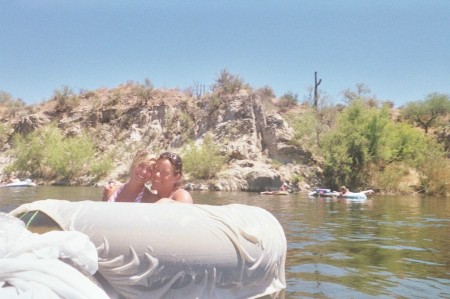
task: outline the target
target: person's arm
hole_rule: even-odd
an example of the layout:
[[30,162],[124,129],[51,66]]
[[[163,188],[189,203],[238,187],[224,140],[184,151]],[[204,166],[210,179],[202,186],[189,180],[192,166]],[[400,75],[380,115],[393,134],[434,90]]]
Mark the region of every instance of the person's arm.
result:
[[361,191],[361,193],[366,194],[371,194],[375,193],[374,190],[370,189],[368,190]]

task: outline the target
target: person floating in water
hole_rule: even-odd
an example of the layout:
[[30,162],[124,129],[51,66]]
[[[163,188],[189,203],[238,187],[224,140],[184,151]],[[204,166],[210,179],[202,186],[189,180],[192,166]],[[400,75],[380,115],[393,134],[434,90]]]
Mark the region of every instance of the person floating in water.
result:
[[[351,194],[349,193],[354,193],[354,192],[350,192],[348,188],[345,186],[341,186],[339,192],[335,191],[337,194],[338,192],[338,196],[345,196]],[[367,190],[366,190],[359,192],[357,192],[355,193],[370,194],[376,193],[371,189]]]
[[265,191],[259,193],[262,195],[267,195],[284,194],[288,194],[289,190],[289,186],[287,182],[284,182],[280,187],[278,190],[270,191]]

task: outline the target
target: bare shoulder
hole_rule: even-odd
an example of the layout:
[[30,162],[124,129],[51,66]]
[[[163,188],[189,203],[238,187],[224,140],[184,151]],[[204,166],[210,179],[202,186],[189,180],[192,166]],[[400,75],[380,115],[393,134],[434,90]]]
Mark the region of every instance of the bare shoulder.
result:
[[172,199],[177,202],[193,204],[193,200],[190,193],[184,189],[179,189],[173,194]]

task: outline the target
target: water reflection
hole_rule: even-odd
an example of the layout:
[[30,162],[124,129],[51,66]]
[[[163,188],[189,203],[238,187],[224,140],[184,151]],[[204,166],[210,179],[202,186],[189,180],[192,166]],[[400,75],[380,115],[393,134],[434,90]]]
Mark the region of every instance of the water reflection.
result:
[[[273,213],[283,226],[288,242],[288,247],[286,267],[287,288],[278,298],[450,298],[450,217],[450,198],[429,198],[398,196],[393,197],[373,196],[363,202],[310,198],[301,194],[293,194],[286,196],[260,196],[256,193],[226,192],[193,192],[196,203],[219,205],[238,203],[259,206]],[[44,187],[40,187],[15,190],[0,188],[0,209],[5,212],[20,204],[39,199],[54,198],[72,200],[98,200],[101,195],[101,188],[77,187]]]

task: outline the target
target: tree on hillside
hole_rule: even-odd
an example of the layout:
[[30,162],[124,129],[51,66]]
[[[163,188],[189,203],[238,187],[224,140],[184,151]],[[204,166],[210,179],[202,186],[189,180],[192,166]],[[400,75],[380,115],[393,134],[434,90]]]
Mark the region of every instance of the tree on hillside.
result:
[[325,158],[325,174],[329,179],[328,184],[334,188],[340,185],[344,184],[353,188],[363,186],[367,181],[369,176],[368,171],[368,165],[379,152],[379,146],[381,146],[379,140],[385,121],[379,118],[385,118],[385,113],[381,114],[375,110],[369,110],[362,100],[355,100],[350,105],[343,113],[339,115],[335,130],[332,131],[324,137],[322,150]]
[[369,87],[362,83],[358,83],[355,90],[347,89],[343,92],[344,102],[348,103],[346,104],[351,104],[353,101],[358,100],[362,100],[367,106],[372,107],[377,107],[378,105],[378,101],[376,97],[377,96],[372,95]]
[[425,100],[421,101],[410,102],[403,108],[402,112],[402,116],[407,120],[415,124],[420,128],[424,129],[425,134],[427,134],[429,129],[434,126],[439,118],[446,115],[450,112],[450,99],[448,94],[434,93],[428,95]]
[[450,166],[442,148],[434,139],[429,137],[405,123],[394,122],[390,117],[389,107],[385,105],[381,108],[369,108],[367,103],[360,99],[354,101],[339,114],[334,128],[324,136],[322,151],[324,158],[324,174],[327,179],[327,184],[331,189],[343,184],[355,189],[375,186],[385,190],[402,190],[401,179],[411,171],[416,171],[420,177],[420,181],[415,189],[430,194],[449,194],[450,188],[448,181]]
[[18,112],[24,109],[26,105],[24,101],[20,99],[14,99],[11,94],[8,93],[4,91],[0,90],[0,110],[1,114],[8,116],[13,116],[17,114],[17,112]]
[[214,92],[221,92],[225,94],[231,94],[237,92],[241,89],[249,87],[248,84],[246,84],[242,78],[237,75],[231,74],[227,69],[223,69],[218,77],[215,81],[215,82],[212,86],[213,93]]

